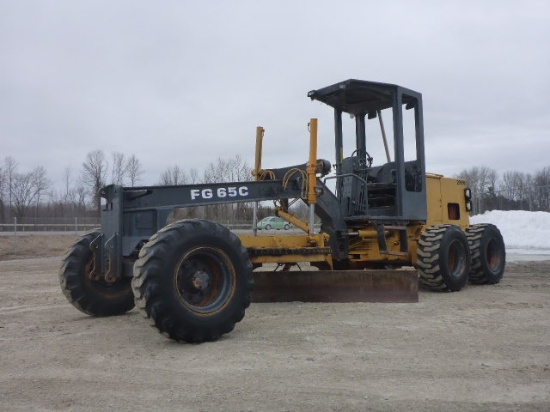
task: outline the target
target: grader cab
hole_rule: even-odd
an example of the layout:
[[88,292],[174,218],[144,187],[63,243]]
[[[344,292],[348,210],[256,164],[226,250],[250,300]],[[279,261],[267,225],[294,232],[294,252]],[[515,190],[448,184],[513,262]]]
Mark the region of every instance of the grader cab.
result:
[[[61,287],[68,300],[82,312],[95,316],[107,316],[125,313],[136,305],[160,332],[175,340],[198,342],[214,340],[233,329],[252,301],[417,301],[419,282],[428,289],[439,291],[460,291],[468,281],[475,284],[495,284],[503,277],[505,263],[505,247],[499,229],[492,225],[470,225],[471,193],[465,181],[426,173],[425,166],[422,95],[397,85],[349,79],[331,86],[309,92],[308,97],[334,108],[334,175],[329,161],[317,159],[318,127],[316,118],[309,122],[310,152],[306,163],[277,169],[262,167],[263,128],[257,128],[254,179],[248,182],[169,186],[125,187],[110,185],[101,190],[105,200],[101,218],[101,228],[80,238],[68,252],[60,270]],[[301,231],[285,235],[249,233],[237,235],[219,223],[194,219],[166,224],[169,214],[176,208],[235,202],[259,202],[267,200],[276,201],[276,215]],[[292,204],[302,200],[308,207],[308,217],[304,220],[293,213]],[[397,270],[403,267],[411,267],[417,270]],[[283,270],[266,270],[275,267]]]

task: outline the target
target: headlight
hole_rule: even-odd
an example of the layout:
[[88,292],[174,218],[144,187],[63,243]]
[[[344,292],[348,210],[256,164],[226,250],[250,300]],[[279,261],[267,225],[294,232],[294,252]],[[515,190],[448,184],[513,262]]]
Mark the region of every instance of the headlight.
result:
[[469,213],[472,209],[472,204],[471,200],[467,200],[466,203],[466,209]]
[[466,188],[464,191],[465,196],[466,200],[470,200],[472,196],[472,193],[470,188]]

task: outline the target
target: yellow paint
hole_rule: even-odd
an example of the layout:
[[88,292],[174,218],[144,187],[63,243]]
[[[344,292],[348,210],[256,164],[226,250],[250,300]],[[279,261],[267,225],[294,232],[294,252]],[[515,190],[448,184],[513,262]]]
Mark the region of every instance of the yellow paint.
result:
[[242,243],[246,248],[295,248],[318,247],[325,247],[329,236],[326,234],[317,234],[315,235],[290,235],[286,236],[282,235],[262,236],[255,236],[243,235],[239,236]]
[[261,171],[262,155],[262,146],[264,133],[265,131],[263,127],[258,126],[256,130],[256,137],[255,160],[255,168],[252,174],[255,176],[255,180],[260,180]]
[[288,211],[286,211],[279,207],[279,208],[276,209],[276,215],[300,229],[307,233],[308,231],[309,233],[309,224],[304,221],[294,214]]
[[[378,234],[374,226],[368,223],[350,228],[349,260],[356,267],[368,266],[369,263],[384,262],[391,264],[416,265],[417,242],[426,227],[439,224],[453,224],[465,229],[469,224],[469,214],[466,208],[466,201],[464,191],[467,187],[466,181],[459,179],[448,178],[435,174],[426,174],[428,216],[426,224],[410,222],[406,229],[408,240],[408,250],[405,254],[401,252],[401,235],[398,229],[391,228],[384,231],[388,253],[381,253],[378,244]],[[279,236],[239,236],[245,248],[286,249],[291,253],[280,256],[252,256],[251,260],[253,264],[270,263],[323,262],[333,267],[331,254],[318,254],[307,255],[298,253],[298,249],[327,247],[329,237],[326,233],[314,234]],[[316,173],[317,161],[317,119],[311,119],[309,124],[310,132],[310,150],[307,171],[307,199],[309,204],[315,204],[317,199],[316,187],[317,179]],[[277,215],[309,234],[309,224],[281,207],[276,210]],[[262,148],[263,128],[258,127],[256,133],[256,145],[255,174],[256,180],[260,180]],[[458,210],[458,216],[450,216],[449,209]],[[296,249],[296,253],[292,253],[292,249]],[[450,209],[448,204],[454,204]]]
[[[464,230],[469,224],[469,214],[466,208],[466,203],[464,191],[468,186],[464,180],[444,177],[442,175],[428,174],[427,179],[428,218],[426,226],[431,226],[437,224],[453,224],[459,226]],[[459,208],[459,219],[449,219],[448,207],[449,203],[458,204]]]
[[247,248],[266,249],[270,249],[274,248],[281,249],[286,249],[290,252],[295,248],[297,253],[291,253],[279,256],[251,256],[250,260],[253,264],[262,263],[283,263],[306,262],[325,262],[332,268],[332,255],[320,253],[314,254],[300,254],[298,249],[311,248],[325,248],[329,237],[327,234],[317,234],[315,235],[293,235],[283,236],[279,235],[267,236],[251,236],[245,235],[239,236],[243,246]]
[[310,147],[309,160],[307,168],[308,180],[307,197],[309,205],[315,204],[317,199],[317,195],[315,189],[317,182],[316,174],[317,162],[317,135],[318,123],[317,119],[313,118],[309,122],[310,134]]

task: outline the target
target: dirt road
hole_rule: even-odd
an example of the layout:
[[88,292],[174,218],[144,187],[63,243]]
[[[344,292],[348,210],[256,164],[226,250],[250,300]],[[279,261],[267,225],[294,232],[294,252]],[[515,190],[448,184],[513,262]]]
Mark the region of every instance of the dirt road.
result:
[[459,293],[438,294],[421,291],[419,304],[357,304],[253,304],[235,330],[217,342],[198,345],[178,344],[163,337],[150,327],[136,310],[115,318],[93,318],[83,315],[67,303],[59,288],[57,276],[59,258],[0,261],[0,411],[60,410],[75,411],[115,410],[120,411],[158,410],[191,411],[491,411],[550,411],[550,262],[510,263],[501,285],[480,287],[469,286]]

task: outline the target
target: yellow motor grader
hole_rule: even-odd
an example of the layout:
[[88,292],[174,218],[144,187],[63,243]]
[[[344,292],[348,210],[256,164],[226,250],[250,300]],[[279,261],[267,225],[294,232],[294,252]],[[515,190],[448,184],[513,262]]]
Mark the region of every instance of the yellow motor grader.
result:
[[[502,278],[505,266],[505,246],[498,228],[491,224],[470,225],[471,192],[464,180],[426,173],[425,164],[422,95],[397,85],[351,79],[309,92],[308,97],[334,108],[335,161],[333,174],[331,162],[317,158],[317,119],[309,121],[310,152],[306,163],[282,168],[262,168],[262,128],[257,128],[255,166],[251,182],[240,182],[171,186],[126,187],[111,185],[102,189],[103,204],[100,228],[83,236],[69,250],[60,268],[60,283],[65,296],[79,310],[93,316],[108,316],[122,314],[137,306],[158,330],[172,339],[189,342],[211,341],[232,330],[243,317],[251,301],[418,301],[418,283],[434,291],[459,291],[469,281],[474,284],[495,284]],[[176,208],[235,202],[260,202],[269,200],[276,201],[276,215],[301,231],[282,236],[255,232],[238,235],[219,223],[198,219],[181,220],[167,225],[169,214]],[[308,208],[308,218],[300,218],[291,211],[295,201],[304,201]],[[381,147],[376,163],[371,155],[376,146]],[[344,123],[345,116],[351,118],[352,124]],[[265,270],[275,266],[283,270]],[[410,266],[416,270],[399,270]],[[309,270],[295,270],[307,266]]]

